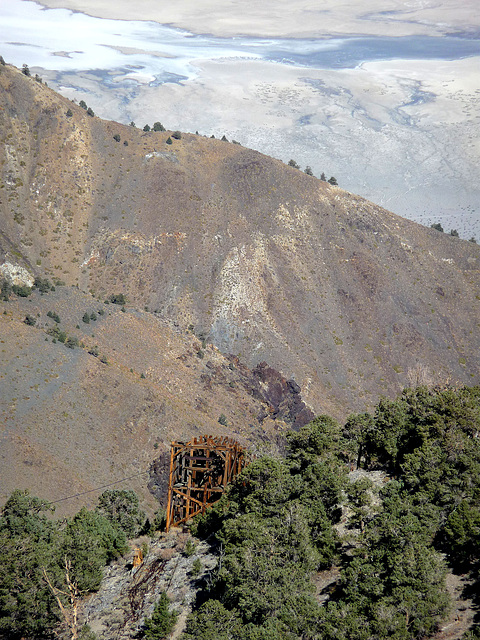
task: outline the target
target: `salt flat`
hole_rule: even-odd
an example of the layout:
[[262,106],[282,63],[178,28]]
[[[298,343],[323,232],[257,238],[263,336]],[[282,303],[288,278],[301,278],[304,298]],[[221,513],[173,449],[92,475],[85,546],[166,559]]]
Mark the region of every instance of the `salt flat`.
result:
[[[195,2],[188,0],[174,4],[148,0],[132,3],[103,0],[45,0],[41,5],[72,10],[80,13],[43,11],[31,20],[33,30],[41,14],[53,27],[61,17],[65,25],[55,31],[69,33],[70,47],[58,41],[57,50],[46,54],[45,43],[30,47],[9,29],[9,40],[19,40],[4,57],[15,64],[28,63],[58,91],[77,101],[83,99],[100,116],[140,126],[160,120],[166,127],[232,139],[286,161],[293,157],[303,168],[309,164],[316,175],[336,176],[341,187],[364,196],[404,216],[426,224],[441,222],[447,231],[455,227],[463,238],[480,237],[480,144],[479,139],[480,57],[450,53],[448,34],[477,35],[480,17],[475,1],[341,1],[326,0],[318,7],[310,2],[243,2],[240,9],[235,2]],[[421,47],[418,59],[408,59],[408,52],[398,53],[390,59],[368,60],[368,48],[381,40],[368,40],[366,58],[341,68],[341,37],[353,36],[396,36],[391,46],[397,46],[401,37],[416,36],[411,45],[425,44],[431,36],[444,45],[443,58],[430,59]],[[340,38],[338,63],[312,62],[313,54],[301,60],[301,49],[307,47],[306,37],[317,46],[332,46],[331,35]],[[182,33],[160,25],[171,25],[188,31]],[[20,2],[24,11],[32,3]],[[46,41],[51,35],[44,29]],[[285,49],[285,59],[278,55]]]

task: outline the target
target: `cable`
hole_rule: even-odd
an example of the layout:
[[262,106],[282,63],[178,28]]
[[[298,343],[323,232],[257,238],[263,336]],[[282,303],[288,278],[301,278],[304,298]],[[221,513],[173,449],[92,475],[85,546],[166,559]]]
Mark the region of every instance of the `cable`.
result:
[[75,494],[71,496],[66,497],[53,501],[47,503],[50,505],[55,504],[60,502],[84,495],[107,488],[126,481],[143,475],[146,475],[150,472],[146,471],[147,472],[141,472],[132,476],[124,478],[120,480],[83,492]]

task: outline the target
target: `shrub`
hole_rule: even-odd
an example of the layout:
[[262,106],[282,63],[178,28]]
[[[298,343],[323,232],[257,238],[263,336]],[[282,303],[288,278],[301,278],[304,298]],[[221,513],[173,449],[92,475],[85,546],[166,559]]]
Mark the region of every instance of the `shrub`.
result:
[[191,571],[191,575],[195,577],[199,575],[201,573],[202,569],[202,564],[200,559],[196,558],[193,563]]
[[146,516],[139,506],[139,499],[135,492],[131,490],[107,490],[100,495],[97,511],[110,521],[114,525],[124,532],[128,538],[133,538],[141,531],[146,521]]
[[12,285],[11,289],[13,293],[19,297],[28,297],[32,292],[32,288],[31,288],[26,285]]
[[115,134],[114,136],[113,134],[113,138],[116,142],[120,142],[120,138],[121,139],[119,134]]
[[329,178],[328,182],[333,186],[338,186],[338,183],[336,178],[332,176],[332,177]]
[[159,132],[165,131],[165,127],[159,122],[155,122],[153,126],[153,130],[156,131],[161,131]]
[[177,619],[177,612],[169,612],[169,599],[165,592],[162,592],[158,601],[155,606],[152,616],[145,619],[144,628],[144,637],[147,640],[162,640],[172,631]]
[[172,133],[172,137],[175,139],[180,140],[182,137],[182,135],[180,131],[175,131]]
[[219,423],[224,426],[227,426],[228,424],[227,418],[226,418],[225,414],[222,413],[218,419],[218,423]]
[[192,539],[190,538],[189,538],[186,543],[184,551],[184,553],[186,557],[190,557],[195,554],[196,547]]
[[66,333],[65,332],[60,330],[58,326],[54,326],[47,329],[47,334],[53,336],[54,340],[58,340],[60,342],[64,343],[67,337]]
[[89,316],[88,312],[85,312],[82,318],[83,322],[88,324],[90,321],[90,314]]
[[22,72],[25,76],[30,77],[30,72],[29,68],[27,64],[23,64],[22,67]]
[[87,109],[87,115],[88,115],[92,117],[95,115],[93,110],[89,107]]
[[70,118],[71,117],[73,116],[73,113],[71,109],[69,108],[66,113],[66,117]]
[[147,123],[143,128],[144,133],[145,132],[149,132],[150,131],[150,127]]
[[87,105],[84,100],[80,100],[79,105],[82,108],[86,110],[87,110]]
[[51,284],[48,279],[44,278],[36,277],[34,283],[34,288],[36,288],[42,293],[46,293],[50,291],[51,289]]
[[111,294],[109,297],[108,301],[114,304],[121,305],[123,305],[122,306],[126,304],[126,299],[124,294],[123,293],[120,293],[116,294]]
[[36,324],[36,320],[34,317],[27,314],[24,320],[24,323],[29,326],[33,326]]
[[288,167],[289,166],[293,168],[300,169],[300,167],[295,160],[291,159],[290,159],[288,163]]
[[436,230],[440,232],[444,232],[444,230],[441,224],[439,223],[433,223],[431,226],[431,228]]
[[59,315],[55,312],[51,311],[47,311],[47,316],[54,320],[56,323],[60,323],[61,321]]
[[166,141],[166,145],[167,144],[171,145],[173,143],[171,137],[168,137]]
[[9,299],[10,293],[12,292],[12,288],[9,282],[5,280],[4,280],[2,284],[1,290],[0,297],[3,301],[8,301]]
[[68,337],[65,341],[65,346],[71,349],[75,349],[74,348],[79,346],[79,342],[78,338],[74,337]]

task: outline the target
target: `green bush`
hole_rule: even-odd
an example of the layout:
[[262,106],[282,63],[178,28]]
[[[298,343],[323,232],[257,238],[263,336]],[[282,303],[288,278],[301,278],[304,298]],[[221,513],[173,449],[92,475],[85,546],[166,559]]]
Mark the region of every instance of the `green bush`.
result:
[[135,492],[131,490],[106,490],[100,497],[98,502],[97,511],[109,520],[113,524],[124,532],[128,538],[134,538],[143,528],[146,521],[146,516],[139,506],[139,499]]
[[32,288],[26,285],[17,285],[13,284],[11,288],[12,292],[19,297],[26,297],[30,296],[32,292]]
[[126,298],[124,294],[122,293],[119,293],[115,294],[111,294],[109,297],[108,301],[114,304],[121,305],[123,305],[122,306],[126,304]]
[[145,619],[143,637],[147,640],[163,640],[172,631],[177,619],[177,614],[169,609],[170,602],[168,597],[165,592],[162,592],[158,601],[155,606],[152,616]]

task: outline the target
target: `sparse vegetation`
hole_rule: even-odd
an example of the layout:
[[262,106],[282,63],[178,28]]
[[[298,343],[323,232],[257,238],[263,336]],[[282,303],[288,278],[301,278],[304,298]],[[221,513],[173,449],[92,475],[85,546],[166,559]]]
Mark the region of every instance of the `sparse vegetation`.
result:
[[73,349],[79,346],[80,346],[78,338],[74,336],[71,336],[66,338],[65,342],[65,346],[71,349]]
[[52,311],[48,311],[47,314],[47,316],[54,320],[56,323],[60,323],[61,322],[60,317],[57,313]]
[[26,297],[30,296],[32,292],[32,288],[26,285],[19,285],[13,284],[11,287],[12,292],[19,297]]
[[122,305],[122,306],[126,304],[126,299],[124,294],[122,293],[118,293],[116,294],[111,294],[108,299],[109,302],[118,305]]

